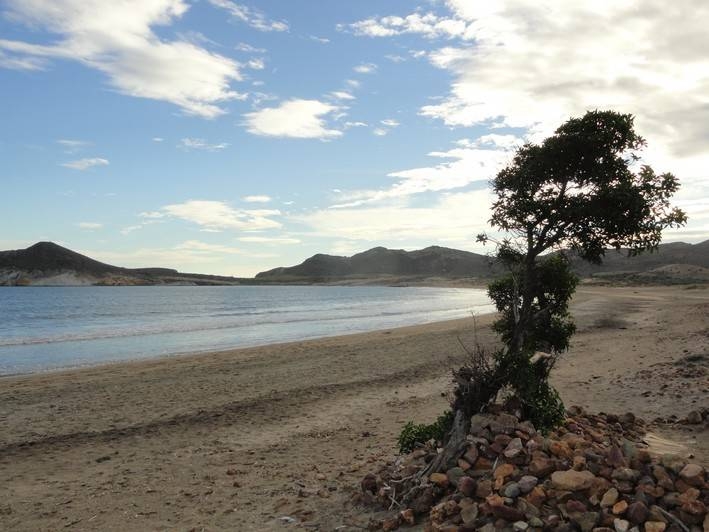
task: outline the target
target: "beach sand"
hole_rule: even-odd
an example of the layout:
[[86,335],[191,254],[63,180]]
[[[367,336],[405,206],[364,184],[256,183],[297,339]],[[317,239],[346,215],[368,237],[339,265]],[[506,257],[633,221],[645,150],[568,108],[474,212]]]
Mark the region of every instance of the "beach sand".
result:
[[[397,435],[405,421],[430,422],[446,408],[451,370],[466,358],[461,345],[493,342],[489,316],[468,319],[287,344],[0,379],[0,530],[277,530],[309,525],[314,531],[366,525],[366,511],[345,505],[362,476],[395,455]],[[592,411],[623,413],[629,410],[649,421],[659,416],[685,416],[690,410],[709,405],[709,377],[686,371],[685,358],[704,354],[704,368],[709,371],[709,290],[678,287],[612,288],[587,286],[580,288],[571,307],[579,325],[570,350],[554,370],[553,381],[568,406],[578,404]],[[652,427],[654,440],[709,464],[709,434],[661,424]]]

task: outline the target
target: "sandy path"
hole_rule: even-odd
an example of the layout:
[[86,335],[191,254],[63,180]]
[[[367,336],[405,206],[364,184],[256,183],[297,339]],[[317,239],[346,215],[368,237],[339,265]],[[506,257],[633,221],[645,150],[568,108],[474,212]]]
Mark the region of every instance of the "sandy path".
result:
[[[445,408],[449,372],[464,356],[456,337],[469,345],[473,343],[472,319],[206,355],[147,361],[0,380],[0,530],[277,530],[287,527],[276,518],[290,515],[319,530],[365,523],[367,518],[342,505],[363,474],[391,456],[400,427],[406,420],[430,421]],[[709,404],[708,376],[676,374],[687,364],[675,364],[688,356],[709,353],[709,290],[583,288],[572,305],[580,327],[571,351],[555,370],[554,381],[568,404],[582,404],[594,410],[621,412],[631,410],[647,418],[686,414],[690,409]],[[668,433],[702,456],[709,456],[709,437],[705,433]],[[479,320],[481,340],[491,340],[484,325],[490,318]]]

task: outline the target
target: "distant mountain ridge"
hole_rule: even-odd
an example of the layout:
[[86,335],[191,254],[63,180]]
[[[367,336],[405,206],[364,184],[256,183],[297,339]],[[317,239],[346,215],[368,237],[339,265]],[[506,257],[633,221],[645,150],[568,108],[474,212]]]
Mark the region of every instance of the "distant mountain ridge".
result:
[[488,276],[495,271],[490,257],[470,252],[436,246],[414,251],[393,250],[382,247],[376,247],[350,257],[316,254],[297,266],[276,268],[256,275],[255,279],[282,278],[337,278],[357,276],[362,277],[382,275],[403,276],[431,276],[451,278],[472,277],[483,277]]
[[[489,256],[438,246],[432,246],[427,248],[410,252],[377,247],[350,257],[317,254],[294,266],[277,268],[257,274],[256,280],[280,280],[284,282],[302,281],[321,282],[377,276],[389,276],[402,278],[431,277],[456,278],[488,278],[501,272],[500,268]],[[608,250],[602,265],[593,265],[569,253],[573,269],[581,277],[647,273],[656,269],[664,269],[661,274],[667,276],[672,270],[666,268],[671,265],[686,265],[696,267],[693,272],[697,274],[697,280],[703,280],[704,276],[709,277],[709,270],[703,273],[702,269],[709,269],[709,240],[698,244],[675,243],[661,244],[657,251],[629,258],[626,250]]]
[[[167,268],[124,268],[100,262],[51,242],[40,242],[23,250],[0,251],[0,286],[31,285],[133,285],[178,284],[202,285],[348,283],[367,284],[385,284],[430,283],[454,280],[472,281],[488,279],[500,273],[500,268],[489,256],[445,247],[433,246],[413,251],[398,250],[376,247],[350,257],[321,254],[317,254],[294,266],[277,268],[259,273],[253,278],[244,278],[186,273]],[[662,244],[656,252],[629,258],[624,252],[607,251],[603,265],[593,265],[571,256],[573,269],[582,277],[592,277],[602,280],[623,280],[644,283],[661,282],[682,283],[709,282],[709,240],[698,244],[674,243]]]
[[64,286],[91,285],[142,285],[165,284],[240,284],[237,278],[193,274],[181,274],[177,270],[166,268],[142,268],[132,269],[119,267],[100,262],[51,242],[39,242],[25,249],[19,250],[0,251],[0,286],[33,285],[60,285]]

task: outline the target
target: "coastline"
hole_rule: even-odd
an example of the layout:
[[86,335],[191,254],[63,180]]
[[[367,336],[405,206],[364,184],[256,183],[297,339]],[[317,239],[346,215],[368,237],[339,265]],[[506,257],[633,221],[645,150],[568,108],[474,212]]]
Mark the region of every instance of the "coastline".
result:
[[[495,341],[488,326],[493,315],[479,316],[475,332],[471,318],[304,341],[201,354],[186,355],[3,378],[0,384],[0,468],[6,481],[0,516],[0,529],[31,530],[71,527],[90,530],[161,529],[213,529],[268,530],[282,528],[279,517],[289,515],[329,530],[361,517],[357,510],[343,506],[363,474],[394,456],[396,438],[405,421],[430,422],[446,408],[445,391],[450,389],[450,370],[466,359],[458,338],[467,346]],[[677,287],[629,288],[581,287],[571,306],[579,327],[571,349],[554,370],[552,378],[568,407],[577,403],[591,410],[619,413],[632,411],[651,422],[654,417],[682,416],[709,401],[707,377],[681,376],[682,362],[689,354],[706,352],[709,291]],[[700,458],[709,457],[709,438],[704,434],[674,432],[672,426],[660,424],[652,432],[682,445]]]
[[[224,351],[353,334],[460,318],[495,310],[483,290],[464,288],[427,288],[317,287],[290,287],[271,291],[258,288],[219,287],[215,289],[155,287],[155,294],[142,287],[113,287],[118,293],[106,295],[102,286],[86,294],[71,288],[65,289],[66,305],[55,303],[60,299],[54,294],[47,305],[42,289],[33,290],[26,299],[17,292],[2,305],[10,318],[0,325],[0,374],[15,376],[47,371],[84,368],[103,364]],[[21,316],[27,306],[36,309],[33,321],[13,320],[14,315]],[[67,304],[73,308],[68,319],[54,319],[64,316]]]
[[[280,341],[222,349],[210,349],[171,353],[148,357],[140,357],[121,360],[115,360],[62,367],[41,369],[37,371],[8,374],[0,374],[0,383],[7,379],[18,378],[29,378],[40,375],[75,374],[80,377],[81,372],[93,370],[128,370],[132,367],[138,371],[141,365],[151,366],[169,364],[175,360],[184,359],[186,363],[193,364],[205,358],[216,357],[238,358],[242,352],[257,350],[266,356],[265,352],[271,348],[280,349],[291,347],[300,348],[318,347],[317,342],[334,339],[353,340],[358,336],[368,339],[373,334],[379,333],[390,334],[395,330],[403,334],[414,331],[433,330],[450,326],[457,328],[464,325],[471,325],[475,322],[472,317],[465,317],[392,327],[385,327],[363,331],[305,338],[300,340]],[[495,312],[488,312],[475,315],[475,319],[488,326]],[[310,346],[311,342],[316,345]]]

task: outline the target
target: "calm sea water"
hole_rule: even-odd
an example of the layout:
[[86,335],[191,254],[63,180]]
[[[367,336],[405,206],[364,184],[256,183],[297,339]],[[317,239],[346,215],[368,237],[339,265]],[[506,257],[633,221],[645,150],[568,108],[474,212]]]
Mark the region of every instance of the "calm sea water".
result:
[[0,375],[31,372],[123,360],[251,346],[329,336],[458,318],[493,311],[484,290],[442,288],[340,287],[287,286],[215,287],[156,286],[152,287],[24,287],[0,289]]

